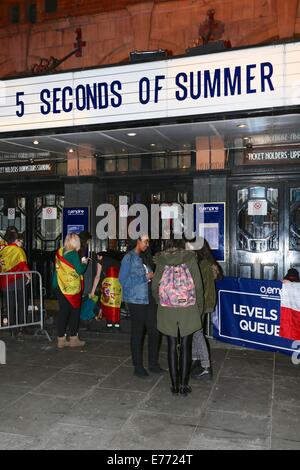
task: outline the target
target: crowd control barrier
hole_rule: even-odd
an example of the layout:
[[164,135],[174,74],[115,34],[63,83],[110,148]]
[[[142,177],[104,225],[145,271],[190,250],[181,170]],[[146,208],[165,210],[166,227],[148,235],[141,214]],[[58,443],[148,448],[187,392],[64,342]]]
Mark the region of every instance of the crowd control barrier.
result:
[[30,271],[26,272],[16,272],[0,273],[0,331],[9,329],[19,331],[24,328],[34,326],[38,327],[34,334],[45,334],[49,341],[51,341],[49,334],[44,328],[44,321],[45,311],[43,308],[43,294],[42,279],[40,273],[36,271]]

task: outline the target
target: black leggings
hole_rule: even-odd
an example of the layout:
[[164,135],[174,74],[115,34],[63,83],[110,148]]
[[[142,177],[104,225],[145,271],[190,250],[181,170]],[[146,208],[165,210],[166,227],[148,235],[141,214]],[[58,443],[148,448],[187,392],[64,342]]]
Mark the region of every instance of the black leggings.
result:
[[192,344],[193,334],[182,337],[180,337],[179,331],[177,337],[167,336],[168,344],[168,360],[169,370],[171,381],[173,387],[177,387],[180,382],[180,385],[188,385],[190,374],[191,365],[192,359]]

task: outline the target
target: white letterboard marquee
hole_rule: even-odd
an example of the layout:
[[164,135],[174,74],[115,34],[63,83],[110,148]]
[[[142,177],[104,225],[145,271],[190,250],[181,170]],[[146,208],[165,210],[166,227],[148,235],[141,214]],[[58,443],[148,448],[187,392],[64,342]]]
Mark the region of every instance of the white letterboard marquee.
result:
[[300,42],[290,44],[261,47],[154,62],[111,67],[27,78],[0,81],[0,133],[12,131],[98,124],[227,112],[288,106],[300,104]]

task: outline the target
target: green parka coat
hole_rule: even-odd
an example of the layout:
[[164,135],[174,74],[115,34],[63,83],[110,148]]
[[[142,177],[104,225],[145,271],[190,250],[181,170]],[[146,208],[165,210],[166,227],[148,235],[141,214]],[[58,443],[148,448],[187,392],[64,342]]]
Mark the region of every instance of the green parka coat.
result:
[[211,264],[207,259],[202,259],[199,264],[200,269],[202,278],[204,290],[204,313],[209,313],[213,312],[215,307],[216,301],[216,295],[215,282]]
[[[197,261],[197,257],[194,252],[181,249],[175,250],[167,250],[157,254],[155,258],[156,262],[156,269],[154,277],[152,281],[152,293],[158,305],[157,314],[157,327],[160,332],[166,335],[176,337],[179,329],[181,337],[189,335],[202,328],[202,318],[204,303],[204,296],[202,279]],[[165,266],[176,266],[181,264],[186,264],[190,272],[194,282],[196,294],[196,304],[188,307],[164,307],[160,305],[158,291],[159,293],[159,285]]]

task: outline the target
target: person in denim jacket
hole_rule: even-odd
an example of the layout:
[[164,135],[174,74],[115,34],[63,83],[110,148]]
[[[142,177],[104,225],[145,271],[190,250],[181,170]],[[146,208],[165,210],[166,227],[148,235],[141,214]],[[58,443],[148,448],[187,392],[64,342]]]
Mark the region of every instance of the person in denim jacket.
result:
[[147,329],[148,335],[148,359],[149,371],[153,373],[158,373],[163,372],[158,363],[159,333],[157,329],[156,310],[150,307],[149,302],[148,283],[153,278],[154,272],[147,272],[142,260],[141,255],[149,246],[149,237],[145,235],[137,239],[134,249],[128,252],[122,260],[119,278],[123,292],[123,301],[127,303],[131,316],[131,348],[132,360],[134,367],[134,374],[139,377],[145,377],[149,375],[147,371],[143,366],[143,350],[144,330]]

